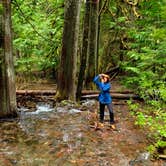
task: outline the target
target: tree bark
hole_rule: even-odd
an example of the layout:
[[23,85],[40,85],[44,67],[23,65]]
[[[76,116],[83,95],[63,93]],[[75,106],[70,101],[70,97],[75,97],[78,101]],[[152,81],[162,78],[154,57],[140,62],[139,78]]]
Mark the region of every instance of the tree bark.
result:
[[99,70],[99,50],[100,44],[99,46],[100,40],[100,27],[101,17],[101,13],[100,13],[102,9],[102,6],[103,0],[99,0],[99,5],[98,9],[99,7],[98,12],[98,30],[97,34],[98,32],[97,37],[97,50],[96,57],[97,55],[96,62],[96,71],[98,74]]
[[98,12],[99,14],[98,10],[99,4],[98,0],[91,0],[90,17],[90,24],[89,41],[88,59],[87,63],[86,78],[86,86],[88,86],[88,84],[92,82],[94,76],[96,75],[97,71],[96,72],[97,68],[97,46],[98,36],[97,38],[98,34]]
[[15,82],[14,71],[13,59],[12,50],[12,42],[11,23],[11,1],[9,0],[2,0],[0,5],[1,5],[2,10],[0,14],[0,31],[1,42],[0,47],[0,117],[12,117],[17,116],[16,96]]
[[77,100],[80,100],[81,96],[82,86],[83,88],[83,82],[85,77],[85,73],[87,58],[88,42],[89,28],[89,24],[90,8],[90,0],[86,0],[85,8],[84,21],[83,34],[82,49],[80,61],[80,68],[78,78],[77,90],[76,94]]
[[79,29],[79,18],[80,12],[81,0],[65,0],[65,5],[64,24],[63,35],[62,44],[62,48],[61,59],[58,77],[56,99],[59,100],[69,99],[70,100],[76,100],[76,74],[77,54],[78,39]]

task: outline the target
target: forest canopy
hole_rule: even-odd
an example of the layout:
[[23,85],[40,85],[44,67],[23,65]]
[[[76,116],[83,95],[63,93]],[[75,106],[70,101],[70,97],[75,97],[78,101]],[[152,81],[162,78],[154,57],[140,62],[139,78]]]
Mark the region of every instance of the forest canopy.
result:
[[38,1],[18,0],[13,0],[13,13],[12,20],[13,18],[14,40],[13,42],[14,46],[14,53],[16,58],[15,65],[17,72],[25,72],[40,71],[55,68],[57,67],[59,59],[61,43],[62,32],[63,22],[63,14],[64,10],[63,1],[48,1],[42,0]]
[[[154,98],[165,101],[166,100],[165,93],[165,81],[166,77],[165,73],[166,63],[166,47],[165,49],[166,41],[166,15],[165,13],[166,5],[164,0],[157,1],[153,0],[131,1],[111,1],[107,0],[102,3],[99,12],[101,17],[100,22],[100,33],[98,62],[99,64],[99,72],[106,71],[114,67],[119,66],[124,73],[128,76],[124,78],[125,84],[132,87],[133,85],[142,97]],[[17,72],[23,72],[27,73],[37,71],[56,70],[58,66],[61,49],[61,41],[64,18],[63,14],[64,10],[64,2],[57,0],[55,1],[51,0],[47,1],[43,0],[38,1],[18,0],[13,0],[13,13],[12,17],[14,34],[14,41],[13,42],[14,46],[15,66]],[[81,14],[83,19],[84,5],[82,5],[82,10]]]

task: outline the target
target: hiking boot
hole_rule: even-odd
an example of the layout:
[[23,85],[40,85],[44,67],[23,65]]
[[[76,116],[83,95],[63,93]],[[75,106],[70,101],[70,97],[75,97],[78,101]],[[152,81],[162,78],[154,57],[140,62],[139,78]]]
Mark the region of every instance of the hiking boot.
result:
[[110,121],[110,125],[115,124],[115,121]]
[[110,115],[110,124],[114,124],[115,123],[114,118],[114,113],[111,112]]
[[112,124],[110,125],[111,129],[116,130],[116,128],[114,124]]

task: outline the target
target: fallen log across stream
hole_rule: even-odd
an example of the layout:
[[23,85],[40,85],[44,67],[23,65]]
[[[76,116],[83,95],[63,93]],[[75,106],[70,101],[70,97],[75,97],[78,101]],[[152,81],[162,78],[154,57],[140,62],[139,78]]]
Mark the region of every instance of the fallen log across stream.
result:
[[[111,93],[112,98],[115,99],[136,99],[140,100],[140,97],[138,95],[132,94],[127,94],[115,93]],[[82,94],[81,99],[97,99],[98,98],[98,94],[91,94],[89,95],[83,95]]]
[[56,94],[56,91],[54,90],[16,90],[16,95],[47,95],[45,96],[49,95],[47,96],[54,95]]
[[[17,90],[16,93],[17,95],[21,95],[25,96],[27,95],[31,96],[38,95],[45,96],[43,95],[48,96],[53,96],[57,93],[56,92],[55,90]],[[133,99],[140,100],[140,97],[138,95],[134,94],[133,93],[133,92],[128,90],[124,91],[118,91],[112,90],[110,93],[113,99]],[[83,100],[84,99],[97,99],[99,92],[100,91],[85,90],[83,92],[82,90],[82,95],[81,99]]]

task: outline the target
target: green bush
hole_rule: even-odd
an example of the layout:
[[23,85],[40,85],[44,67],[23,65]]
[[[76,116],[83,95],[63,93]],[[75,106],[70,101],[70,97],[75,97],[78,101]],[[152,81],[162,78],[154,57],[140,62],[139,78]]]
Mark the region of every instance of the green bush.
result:
[[152,106],[146,105],[145,104],[142,106],[137,103],[133,103],[132,101],[129,101],[128,104],[131,111],[132,117],[133,115],[136,119],[135,124],[147,130],[148,136],[151,141],[151,145],[149,145],[147,149],[153,154],[153,155],[158,156],[158,153],[165,153],[166,149],[166,114],[165,110],[161,109],[162,108],[157,109],[156,106]]

